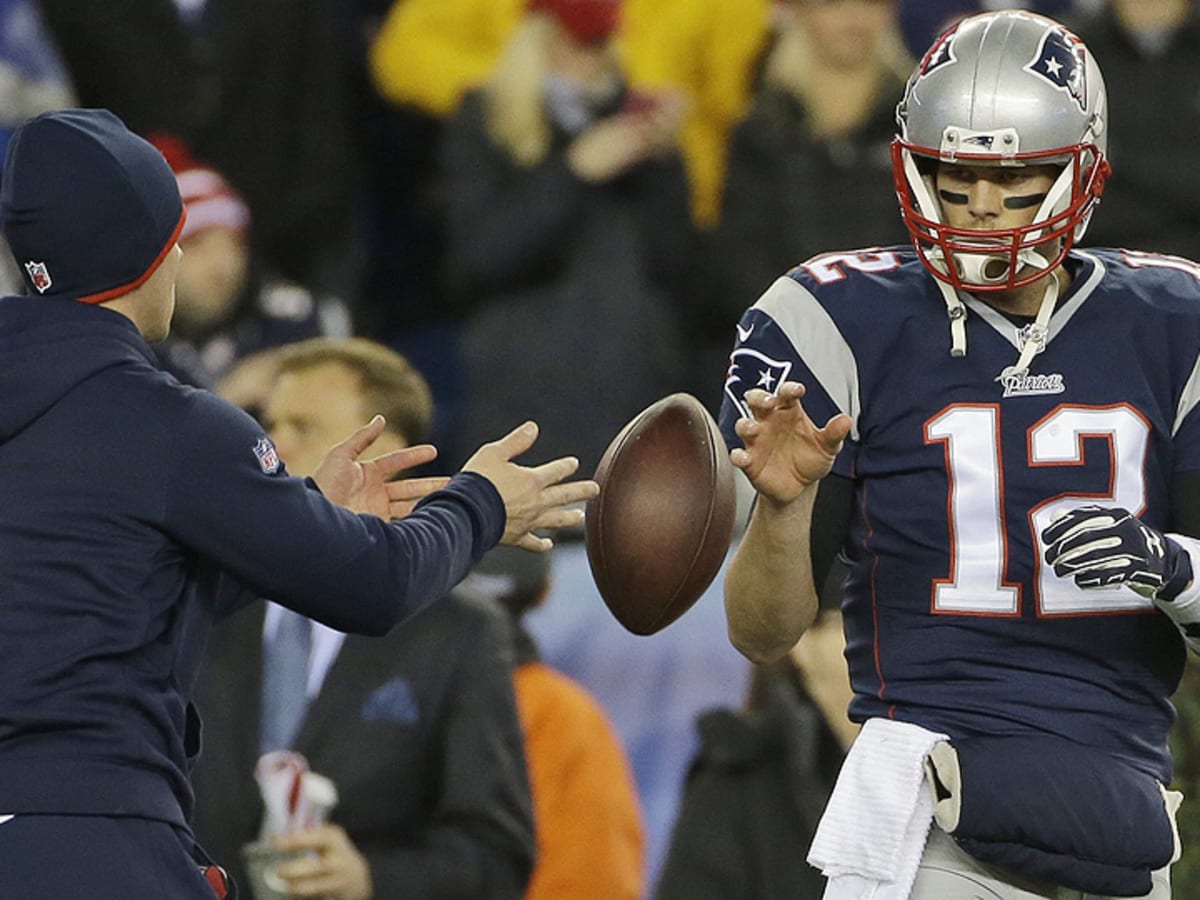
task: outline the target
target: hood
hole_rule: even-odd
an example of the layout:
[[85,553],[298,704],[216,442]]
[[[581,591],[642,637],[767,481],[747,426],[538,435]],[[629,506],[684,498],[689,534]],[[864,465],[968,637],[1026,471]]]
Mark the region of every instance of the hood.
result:
[[122,315],[105,308],[63,300],[29,297],[0,297],[0,441],[7,441],[26,427],[82,382],[105,369],[129,363],[154,365],[152,354],[131,321]]

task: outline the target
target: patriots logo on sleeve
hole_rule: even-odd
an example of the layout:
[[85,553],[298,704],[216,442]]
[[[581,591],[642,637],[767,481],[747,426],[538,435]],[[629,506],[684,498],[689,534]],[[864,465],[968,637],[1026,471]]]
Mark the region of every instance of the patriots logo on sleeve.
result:
[[264,474],[271,475],[279,471],[281,464],[280,458],[274,445],[270,438],[263,436],[254,444],[253,451],[260,467]]
[[749,417],[750,413],[743,396],[752,389],[760,388],[774,394],[781,382],[787,380],[792,368],[792,362],[773,359],[759,351],[748,347],[741,347],[734,350],[731,356],[725,384],[725,392],[743,417]]
[[1075,100],[1081,111],[1086,111],[1087,96],[1085,48],[1076,38],[1063,28],[1047,28],[1037,54],[1025,67],[1026,71],[1049,82],[1059,89],[1065,91]]

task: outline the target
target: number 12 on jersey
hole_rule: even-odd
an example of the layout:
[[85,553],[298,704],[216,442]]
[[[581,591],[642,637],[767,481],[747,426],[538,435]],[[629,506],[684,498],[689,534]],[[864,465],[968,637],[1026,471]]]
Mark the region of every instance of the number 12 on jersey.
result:
[[[949,487],[950,570],[947,577],[934,581],[932,607],[936,613],[1017,616],[1021,611],[1021,586],[1006,579],[1008,533],[1004,503],[1004,475],[1000,443],[1002,410],[998,404],[956,404],[945,408],[925,424],[925,443],[943,443]],[[1027,513],[1037,559],[1035,563],[1038,612],[1040,616],[1081,615],[1142,611],[1153,607],[1152,602],[1123,587],[1083,591],[1070,580],[1057,577],[1042,561],[1045,547],[1039,536],[1046,526],[1069,509],[1085,505],[1119,506],[1139,514],[1147,504],[1143,470],[1150,433],[1149,423],[1128,404],[1099,407],[1061,405],[1028,429],[1026,439],[1028,467],[1077,466],[1084,464],[1084,438],[1107,440],[1110,464],[1109,492],[1093,494],[1060,494],[1046,498]]]

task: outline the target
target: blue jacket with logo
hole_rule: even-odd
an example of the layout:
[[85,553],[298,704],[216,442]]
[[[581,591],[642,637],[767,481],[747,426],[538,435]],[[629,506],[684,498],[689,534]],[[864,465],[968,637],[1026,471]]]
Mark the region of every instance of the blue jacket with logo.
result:
[[136,815],[186,825],[193,803],[187,772],[200,747],[199,719],[188,697],[211,622],[255,596],[267,595],[339,630],[378,635],[444,594],[501,535],[506,515],[495,487],[478,475],[462,474],[398,524],[348,512],[325,499],[311,482],[287,476],[255,420],[209,393],[182,386],[160,368],[130,320],[106,308],[43,298],[0,298],[0,813]]

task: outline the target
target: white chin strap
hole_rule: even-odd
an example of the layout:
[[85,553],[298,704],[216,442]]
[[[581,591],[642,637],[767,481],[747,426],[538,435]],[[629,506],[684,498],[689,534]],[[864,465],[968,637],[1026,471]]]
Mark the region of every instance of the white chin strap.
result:
[[[965,322],[967,310],[953,286],[941,280],[934,278],[946,304],[951,326],[951,357],[964,357],[967,349]],[[929,185],[918,170],[913,155],[906,150],[903,154],[903,163],[906,177],[915,197],[917,208],[931,221],[941,225],[940,206],[929,191]],[[948,274],[947,263],[939,246],[925,250],[925,255],[930,264]]]

